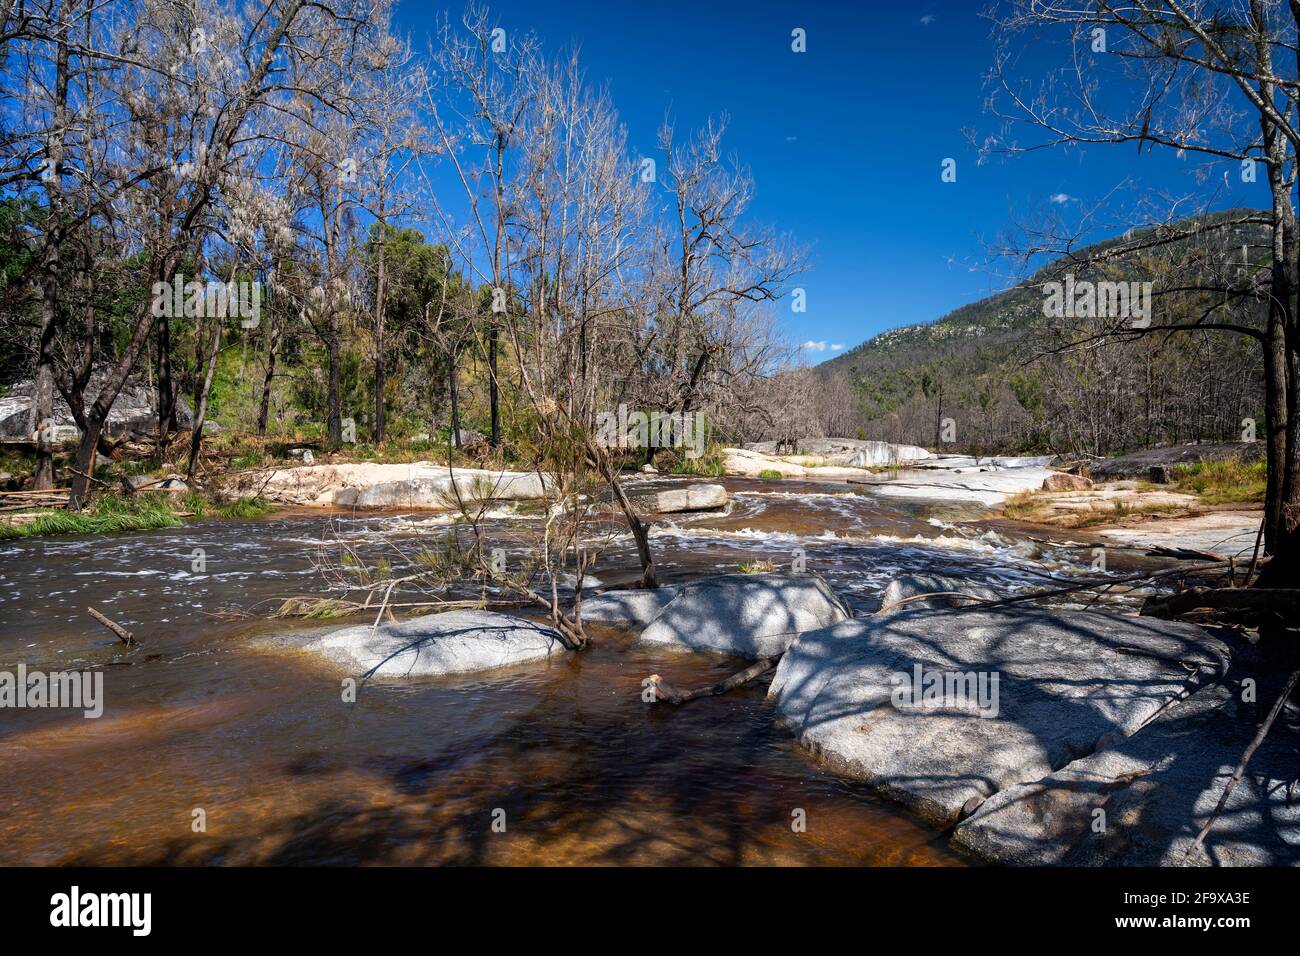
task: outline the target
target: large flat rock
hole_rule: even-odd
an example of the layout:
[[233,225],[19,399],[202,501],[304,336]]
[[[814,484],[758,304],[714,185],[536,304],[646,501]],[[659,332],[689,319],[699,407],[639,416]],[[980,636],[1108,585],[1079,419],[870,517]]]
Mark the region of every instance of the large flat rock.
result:
[[909,498],[974,503],[990,506],[1000,504],[1013,495],[1041,489],[1045,479],[1056,472],[1040,466],[1031,466],[1000,468],[996,466],[973,466],[962,469],[948,469],[934,468],[919,472],[903,474],[895,478],[883,477],[866,483],[872,494],[887,497]]
[[1242,754],[1279,690],[1261,684],[1255,705],[1243,703],[1236,683],[1210,686],[1175,704],[1136,734],[1039,780],[1010,787],[992,796],[954,831],[954,843],[985,859],[1009,865],[1300,865],[1300,801],[1289,799],[1290,786],[1300,772],[1300,708],[1285,713],[1253,758],[1201,848],[1193,850],[1194,838],[1214,810]]
[[275,469],[271,472],[248,472],[233,477],[232,487],[236,495],[257,495],[278,503],[309,506],[375,509],[445,509],[458,507],[458,501],[504,500],[509,501],[538,499],[546,496],[548,483],[536,473],[462,468],[453,469],[425,462],[407,464],[351,463],[308,465]]
[[848,620],[852,614],[824,580],[816,575],[787,572],[766,574],[728,574],[702,579],[682,586],[678,594],[645,627],[639,637],[641,641],[676,646],[684,649],[713,651],[749,658],[769,657],[783,653],[799,633]]
[[391,677],[434,676],[487,670],[543,659],[566,649],[560,635],[556,630],[524,619],[486,611],[451,611],[378,626],[362,625],[339,629],[315,640],[306,646],[358,674]]
[[1127,546],[1154,548],[1160,547],[1197,549],[1248,560],[1253,552],[1262,516],[1260,511],[1215,511],[1190,516],[1149,520],[1135,527],[1103,530],[1101,536]]
[[[856,468],[878,467],[925,460],[934,456],[928,450],[917,446],[895,444],[881,441],[831,437],[803,439],[799,441],[797,453],[791,457],[805,459],[801,463],[807,465],[832,465]],[[745,443],[743,450],[755,452],[768,456],[776,456],[776,441]]]
[[[1098,743],[1131,735],[1173,698],[1188,691],[1190,673],[1217,673],[1226,668],[1227,646],[1194,625],[1104,614],[1018,607],[992,610],[908,609],[803,634],[789,647],[778,668],[768,693],[800,741],[842,774],[866,782],[940,826],[954,824],[965,805],[1021,783],[1038,780],[1096,749]],[[911,682],[919,664],[922,674],[967,675],[991,689],[997,676],[994,716],[985,717],[951,699],[934,706],[894,706],[894,688]]]

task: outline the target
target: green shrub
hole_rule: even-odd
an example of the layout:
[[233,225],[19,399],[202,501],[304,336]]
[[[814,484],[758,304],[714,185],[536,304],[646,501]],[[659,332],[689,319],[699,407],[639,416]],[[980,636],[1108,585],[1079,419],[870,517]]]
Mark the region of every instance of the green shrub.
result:
[[764,469],[759,472],[758,477],[759,479],[770,480],[778,480],[784,478],[780,471],[773,469]]

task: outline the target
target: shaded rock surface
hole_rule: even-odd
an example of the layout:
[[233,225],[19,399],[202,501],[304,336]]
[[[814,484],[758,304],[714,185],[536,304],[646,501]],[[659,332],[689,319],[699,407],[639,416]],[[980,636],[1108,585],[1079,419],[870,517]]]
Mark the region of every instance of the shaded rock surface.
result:
[[584,598],[582,605],[582,620],[618,626],[643,626],[655,618],[679,593],[680,587],[663,586],[656,589],[636,589],[608,591],[602,594]]
[[429,676],[480,671],[543,659],[565,649],[561,636],[554,629],[523,619],[486,611],[451,611],[378,626],[360,625],[334,631],[309,643],[306,647],[345,667],[358,676],[372,671],[377,676],[396,677]]
[[[157,434],[157,390],[145,384],[129,382],[121,389],[104,426],[104,433],[110,437],[147,437]],[[30,378],[12,384],[0,400],[0,438],[29,438],[39,425],[34,418],[34,383]],[[75,440],[79,434],[71,409],[56,389],[53,404],[54,437],[56,442]],[[193,414],[183,396],[178,395],[176,416],[181,430],[193,428]],[[97,372],[88,384],[85,395],[88,405],[97,398],[103,375]],[[205,432],[215,431],[205,422]]]
[[[1227,669],[1227,645],[1193,625],[1105,614],[1022,608],[983,610],[906,610],[801,634],[782,658],[768,693],[799,740],[840,773],[867,783],[940,826],[954,824],[964,806],[1021,783],[1038,780],[1095,750],[1099,741],[1121,739],[1136,732],[1166,704],[1191,688],[1190,672],[1204,678]],[[950,699],[945,706],[895,707],[893,693],[900,680],[911,681],[916,664],[925,672],[985,676],[987,688],[997,675],[996,716],[986,718]]]
[[992,587],[974,583],[962,578],[932,574],[908,574],[898,576],[891,581],[882,595],[881,606],[882,611],[902,600],[925,594],[934,596],[911,601],[902,607],[906,609],[956,607],[976,601],[999,600],[1003,595]]
[[1173,466],[1204,461],[1240,458],[1250,461],[1262,460],[1265,453],[1264,442],[1250,442],[1193,444],[1146,450],[1093,463],[1089,467],[1089,475],[1094,479],[1147,479],[1153,466]]
[[641,641],[671,645],[686,649],[715,651],[741,657],[758,658],[782,654],[799,633],[848,620],[852,614],[826,582],[816,575],[789,572],[762,574],[730,574],[701,579],[682,586],[678,593],[640,633]]
[[1288,789],[1300,766],[1300,707],[1286,711],[1256,754],[1200,849],[1189,855],[1196,836],[1215,808],[1241,755],[1280,689],[1261,686],[1257,705],[1244,704],[1236,687],[1222,684],[1204,688],[1174,705],[1134,735],[1036,781],[1013,786],[993,795],[955,829],[954,843],[986,859],[1013,865],[1300,865],[1300,801],[1288,800]]

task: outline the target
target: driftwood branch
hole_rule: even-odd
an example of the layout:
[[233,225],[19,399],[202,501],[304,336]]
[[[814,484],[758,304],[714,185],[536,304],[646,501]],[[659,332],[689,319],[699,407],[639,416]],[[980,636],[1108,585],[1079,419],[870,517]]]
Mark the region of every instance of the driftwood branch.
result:
[[715,684],[691,690],[681,690],[657,674],[649,676],[657,699],[678,705],[699,697],[719,695],[747,683],[774,668],[780,660],[780,656],[761,659],[743,670]]
[[88,607],[87,610],[91,617],[114,633],[123,644],[128,647],[137,646],[138,643],[131,632],[114,622],[92,607]]
[[1164,618],[1171,618],[1201,609],[1220,610],[1274,612],[1287,620],[1300,620],[1300,589],[1244,588],[1210,588],[1198,587],[1188,589],[1165,597],[1149,599],[1142,609],[1142,615]]

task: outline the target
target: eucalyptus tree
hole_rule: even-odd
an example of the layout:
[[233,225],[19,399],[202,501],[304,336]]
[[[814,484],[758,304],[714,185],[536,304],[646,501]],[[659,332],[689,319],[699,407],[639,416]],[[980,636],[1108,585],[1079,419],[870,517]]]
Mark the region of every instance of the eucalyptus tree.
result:
[[[1300,5],[1290,0],[1253,0],[1233,6],[1206,0],[1137,0],[1122,4],[1016,0],[991,9],[997,42],[991,101],[1004,126],[982,143],[986,150],[1006,152],[1105,146],[1164,151],[1201,160],[1204,178],[1251,182],[1260,174],[1268,188],[1269,208],[1206,220],[1192,215],[1206,212],[1215,198],[1208,190],[1170,200],[1157,197],[1128,222],[1153,227],[1130,232],[1086,262],[1068,259],[1065,268],[1080,269],[1180,244],[1193,249],[1173,284],[1156,290],[1155,317],[1136,322],[1118,314],[1092,338],[1133,338],[1223,331],[1257,342],[1263,353],[1268,482],[1264,528],[1266,549],[1272,556],[1259,583],[1293,586],[1300,581],[1300,318],[1300,238],[1296,232],[1296,149],[1300,142],[1300,82],[1295,71]],[[1109,210],[1089,208],[1072,229],[1057,223],[1036,230],[1019,251],[1026,259],[1038,255],[1070,256],[1085,227],[1096,228]],[[1262,227],[1268,236],[1264,249],[1247,245],[1243,259],[1225,261],[1222,238],[1251,227]],[[1046,51],[1055,42],[1060,53],[1055,67],[1027,72],[1017,51],[1033,44]],[[1185,296],[1190,290],[1202,294],[1196,309],[1165,309],[1165,296]],[[1267,310],[1263,328],[1247,319],[1258,302]]]

